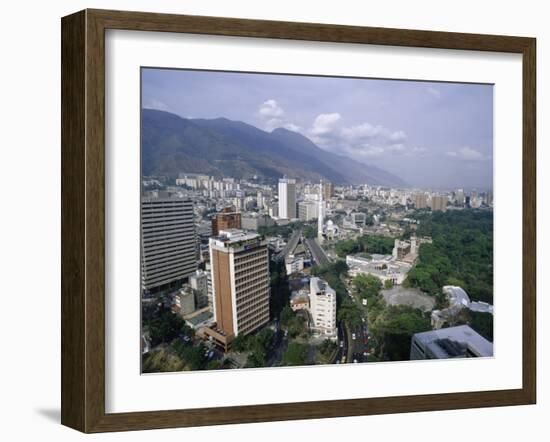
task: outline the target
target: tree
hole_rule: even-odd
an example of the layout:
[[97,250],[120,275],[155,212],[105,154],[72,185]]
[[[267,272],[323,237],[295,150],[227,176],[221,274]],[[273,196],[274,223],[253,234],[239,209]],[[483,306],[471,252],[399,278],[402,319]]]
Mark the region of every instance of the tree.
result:
[[470,326],[477,332],[491,342],[493,342],[493,315],[490,313],[475,312],[471,311],[470,314],[471,315]]
[[334,341],[329,339],[325,339],[321,344],[319,347],[319,351],[326,357],[328,357],[337,349],[337,345]]
[[287,349],[283,355],[283,362],[285,365],[292,366],[302,365],[305,364],[307,353],[307,345],[300,343],[294,341],[290,343]]
[[142,364],[143,372],[148,373],[170,372],[181,371],[185,369],[185,363],[176,355],[171,353],[166,349],[160,349],[148,353],[142,356]]
[[311,239],[316,237],[317,235],[317,229],[314,227],[310,225],[306,225],[308,226],[305,226],[302,233],[305,238],[307,238]]
[[341,241],[335,244],[335,251],[338,256],[343,258],[347,255],[359,252],[361,250],[360,245],[357,241],[353,240],[347,240]]
[[410,345],[412,336],[416,333],[431,330],[430,320],[420,310],[407,306],[389,306],[378,315],[374,322],[370,324],[370,329],[376,339],[382,345],[379,349],[380,356],[387,360],[408,360],[410,357]]
[[385,289],[389,289],[393,288],[394,282],[393,284],[393,280],[389,279],[386,279],[384,282],[384,287]]
[[295,314],[293,318],[289,321],[287,329],[288,329],[288,334],[293,338],[300,335],[307,335],[306,319],[301,315]]
[[293,310],[292,310],[290,306],[286,306],[282,309],[280,317],[281,325],[284,326],[288,326],[289,322],[293,318],[295,314]]
[[377,277],[373,275],[367,274],[359,274],[354,278],[353,283],[355,288],[357,292],[362,298],[371,299],[379,295],[379,293],[382,288],[382,284],[381,280]]
[[493,213],[489,211],[468,210],[430,213],[417,213],[415,216],[419,222],[417,232],[417,236],[432,236],[433,244],[422,244],[419,249],[419,260],[416,266],[408,274],[405,285],[419,288],[424,291],[434,295],[438,293],[443,285],[458,285],[465,289],[472,299],[493,303]]
[[181,334],[192,336],[193,334],[192,330],[187,326],[182,318],[178,315],[173,313],[167,308],[161,308],[157,315],[144,322],[145,328],[148,330],[152,345],[155,346],[161,343],[169,343]]
[[337,309],[337,320],[344,322],[351,328],[356,328],[361,326],[362,322],[362,316],[360,308],[356,303],[348,299],[344,298]]
[[191,370],[202,370],[206,368],[207,360],[205,354],[206,348],[201,344],[197,346],[190,346],[184,347],[180,355],[184,362],[186,366]]
[[231,349],[237,352],[243,352],[248,350],[249,346],[249,336],[245,335],[239,335],[232,341],[231,345]]
[[246,365],[248,367],[263,367],[266,363],[268,354],[272,344],[275,333],[269,328],[265,328],[254,335],[247,335],[246,340],[242,337],[238,335],[233,342],[232,346],[234,347],[237,340],[241,338],[237,344],[239,347],[244,349],[249,352]]

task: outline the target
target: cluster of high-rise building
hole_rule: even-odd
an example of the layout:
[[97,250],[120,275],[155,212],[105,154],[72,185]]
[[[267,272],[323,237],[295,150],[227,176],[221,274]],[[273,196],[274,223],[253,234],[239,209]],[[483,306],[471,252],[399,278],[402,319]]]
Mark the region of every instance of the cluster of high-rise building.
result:
[[259,234],[241,229],[241,213],[226,209],[214,216],[212,234],[209,239],[209,262],[206,271],[198,269],[198,253],[192,201],[180,198],[143,198],[141,204],[141,253],[142,289],[145,297],[160,293],[168,296],[174,310],[187,319],[201,309],[205,314],[210,312],[216,342],[227,349],[232,339],[240,334],[249,334],[266,324],[269,319],[269,298],[270,290],[269,257],[266,242]]
[[[227,350],[236,336],[250,334],[269,323],[270,278],[268,244],[277,254],[286,247],[285,239],[274,235],[266,239],[258,233],[261,229],[300,220],[317,229],[316,243],[344,238],[353,238],[366,233],[396,236],[402,232],[408,209],[429,209],[436,211],[493,206],[492,192],[466,192],[462,189],[450,192],[435,192],[364,185],[335,187],[331,182],[304,183],[292,178],[280,178],[275,186],[252,181],[212,177],[204,174],[182,173],[175,181],[175,187],[157,178],[144,179],[141,206],[141,280],[144,299],[162,294],[170,303],[170,307],[201,335]],[[397,284],[401,283],[417,258],[419,244],[430,239],[413,236],[409,241],[395,240],[392,255],[347,256],[351,274],[369,273]],[[307,308],[312,316],[311,326],[314,333],[330,338],[336,337],[336,296],[334,291],[323,279],[311,278],[308,291],[292,298],[291,305],[295,309]],[[302,272],[310,263],[311,256],[302,254],[285,256],[284,266],[288,275]]]

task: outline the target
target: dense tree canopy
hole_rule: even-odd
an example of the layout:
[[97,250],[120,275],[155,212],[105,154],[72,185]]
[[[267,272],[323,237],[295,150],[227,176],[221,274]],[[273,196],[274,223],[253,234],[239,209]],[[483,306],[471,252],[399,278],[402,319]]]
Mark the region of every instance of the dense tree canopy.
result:
[[357,293],[362,297],[360,298],[365,298],[370,301],[373,298],[379,295],[379,293],[382,288],[382,284],[381,280],[377,277],[373,275],[369,274],[358,274],[353,280],[353,284]]
[[180,335],[193,336],[193,330],[185,324],[184,320],[179,315],[172,313],[168,308],[161,308],[156,314],[156,315],[144,321],[145,329],[148,331],[152,346],[156,346],[162,343],[169,343]]
[[335,251],[339,257],[344,257],[347,255],[363,252],[367,252],[373,254],[391,254],[394,246],[394,238],[377,235],[364,235],[355,240],[344,240],[335,244]]
[[409,306],[387,306],[369,326],[371,332],[379,343],[378,355],[381,359],[394,361],[399,360],[408,360],[410,356],[410,345],[412,336],[416,333],[431,330],[430,319],[422,312]]
[[307,334],[307,325],[304,316],[293,311],[289,306],[285,306],[281,314],[281,325],[288,333],[291,338],[301,335],[305,337]]
[[294,341],[289,344],[287,349],[283,355],[283,363],[289,366],[304,365],[306,361],[307,351],[307,345]]
[[476,331],[491,342],[493,342],[493,315],[490,313],[474,312],[470,312],[471,318],[468,324]]
[[417,231],[417,236],[432,236],[433,244],[421,244],[419,251],[419,262],[409,273],[406,281],[406,285],[417,287],[433,295],[441,291],[442,285],[453,284],[462,286],[472,299],[493,303],[493,213],[488,211],[464,210],[418,214],[419,223]]

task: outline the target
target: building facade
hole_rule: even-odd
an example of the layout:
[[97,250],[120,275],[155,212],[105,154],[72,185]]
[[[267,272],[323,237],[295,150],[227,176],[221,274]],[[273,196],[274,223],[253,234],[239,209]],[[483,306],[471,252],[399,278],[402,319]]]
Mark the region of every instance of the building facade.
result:
[[220,231],[219,236],[210,239],[211,270],[213,309],[217,329],[223,331],[227,337],[249,334],[269,322],[269,306],[270,288],[269,257],[266,243],[260,235],[235,229]]
[[325,200],[329,200],[334,194],[334,187],[333,183],[326,181],[322,183],[322,189],[323,199]]
[[274,220],[267,214],[261,214],[254,213],[250,214],[246,214],[242,217],[241,224],[241,228],[247,230],[253,230],[257,231],[261,227],[269,227],[275,224]]
[[336,338],[337,334],[336,321],[336,292],[323,280],[317,277],[310,278],[310,311],[313,322],[313,332],[328,338]]
[[195,300],[198,308],[202,308],[208,306],[208,288],[207,273],[204,271],[199,269],[189,277],[189,283],[191,287],[195,293]]
[[218,213],[213,217],[212,222],[212,235],[217,236],[221,230],[234,229],[241,229],[241,213],[233,210],[233,209],[228,207],[223,209],[220,213]]
[[310,221],[318,218],[319,208],[319,204],[314,201],[302,201],[298,203],[298,219],[305,221]]
[[193,213],[193,203],[189,200],[177,198],[144,198],[141,202],[141,260],[142,290],[147,292],[159,290],[178,283],[191,275],[197,269],[197,245]]
[[175,309],[181,316],[185,316],[190,314],[194,312],[196,308],[194,291],[189,285],[185,285],[184,287],[177,292],[172,296],[173,301],[173,305]]
[[412,195],[412,201],[414,204],[416,209],[420,209],[428,207],[426,194],[422,193],[417,193]]
[[[212,276],[211,265],[210,261],[205,264],[205,272],[207,276],[207,304],[210,310],[213,312],[213,302],[212,281]],[[210,253],[209,251],[209,255],[210,257]]]
[[289,179],[285,178],[279,180],[278,187],[278,208],[279,206],[278,214],[279,218],[292,219],[296,218],[296,181],[293,179]]
[[447,209],[447,197],[439,195],[433,195],[431,198],[430,206],[432,211],[441,211],[445,212]]

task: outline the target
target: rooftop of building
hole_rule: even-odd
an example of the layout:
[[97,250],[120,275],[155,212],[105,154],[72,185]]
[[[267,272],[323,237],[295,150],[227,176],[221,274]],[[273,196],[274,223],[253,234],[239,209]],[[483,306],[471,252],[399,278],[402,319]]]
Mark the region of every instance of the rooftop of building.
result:
[[261,236],[255,232],[247,231],[240,229],[236,229],[231,229],[221,230],[218,235],[214,238],[225,243],[230,244],[236,243],[249,240],[262,238]]
[[199,325],[207,322],[213,319],[213,315],[211,311],[207,309],[203,309],[203,310],[199,312],[196,314],[187,315],[184,317],[185,321],[189,323],[191,326],[195,327]]
[[290,301],[293,302],[308,302],[309,300],[309,295],[308,291],[304,290],[300,290],[296,291],[293,291],[290,296]]
[[323,292],[326,293],[331,294],[335,294],[335,291],[328,284],[328,283],[320,278],[316,277],[312,277],[310,280],[310,286],[313,291],[317,293]]
[[[452,349],[456,349],[462,346],[475,356],[482,357],[489,357],[493,356],[493,344],[467,325],[458,326],[429,331],[415,334],[414,339],[430,349],[434,353],[437,358],[441,358],[456,357]],[[449,341],[460,344],[458,346],[449,342]]]

